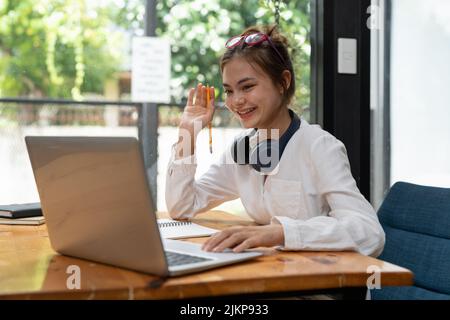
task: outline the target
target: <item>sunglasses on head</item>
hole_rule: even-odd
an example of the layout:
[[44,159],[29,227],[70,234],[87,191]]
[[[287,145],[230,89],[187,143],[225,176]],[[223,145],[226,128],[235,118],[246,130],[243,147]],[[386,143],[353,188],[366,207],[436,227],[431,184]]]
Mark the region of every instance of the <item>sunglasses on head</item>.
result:
[[245,44],[249,46],[255,46],[263,43],[267,41],[269,44],[275,51],[278,55],[285,66],[287,66],[285,60],[281,54],[277,49],[273,43],[268,35],[263,33],[254,33],[250,34],[237,36],[235,36],[231,38],[226,42],[225,46],[227,49],[231,49],[239,45],[244,41]]

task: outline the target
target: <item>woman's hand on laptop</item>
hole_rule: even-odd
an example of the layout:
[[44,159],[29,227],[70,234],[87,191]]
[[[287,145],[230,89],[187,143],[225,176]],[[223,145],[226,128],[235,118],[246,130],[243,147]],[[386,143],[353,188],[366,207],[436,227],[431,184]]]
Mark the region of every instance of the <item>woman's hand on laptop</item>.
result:
[[221,252],[228,248],[233,250],[233,252],[241,252],[247,249],[264,246],[267,247],[275,246],[284,244],[284,233],[282,225],[278,224],[271,224],[273,225],[242,227],[231,227],[213,235],[203,244],[202,249],[206,251],[217,252]]

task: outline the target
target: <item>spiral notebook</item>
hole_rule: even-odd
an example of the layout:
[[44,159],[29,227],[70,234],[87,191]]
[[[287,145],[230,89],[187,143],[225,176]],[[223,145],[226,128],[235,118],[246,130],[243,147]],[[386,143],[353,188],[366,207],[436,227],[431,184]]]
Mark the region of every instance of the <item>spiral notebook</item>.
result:
[[204,237],[209,236],[215,233],[219,232],[219,230],[199,225],[190,221],[180,221],[169,219],[159,219],[157,220],[162,239],[177,239],[199,237]]

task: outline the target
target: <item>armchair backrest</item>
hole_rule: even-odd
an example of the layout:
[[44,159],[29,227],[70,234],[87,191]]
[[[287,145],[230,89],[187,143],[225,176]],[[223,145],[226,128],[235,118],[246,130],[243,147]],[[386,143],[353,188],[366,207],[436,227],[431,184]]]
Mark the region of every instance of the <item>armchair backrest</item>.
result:
[[405,267],[414,273],[414,285],[409,287],[388,287],[371,291],[372,299],[450,299],[450,189],[418,185],[402,182],[397,182],[391,188],[378,212],[378,216],[386,234],[386,242],[384,250],[379,258],[386,261]]

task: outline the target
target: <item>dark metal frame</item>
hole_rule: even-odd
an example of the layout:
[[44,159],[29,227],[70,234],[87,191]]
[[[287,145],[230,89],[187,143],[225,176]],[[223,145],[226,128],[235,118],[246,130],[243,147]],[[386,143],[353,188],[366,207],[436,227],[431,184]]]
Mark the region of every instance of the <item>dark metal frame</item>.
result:
[[372,126],[371,131],[371,157],[372,161],[371,168],[371,187],[372,203],[376,209],[378,209],[391,185],[391,153],[390,130],[390,78],[391,24],[391,20],[392,0],[380,0],[376,3],[380,5],[376,12],[379,16],[376,17],[378,28],[373,31],[375,46],[373,53],[375,72],[373,79],[376,82],[373,88],[377,91],[372,94],[376,99],[373,110],[371,110],[371,122]]
[[383,78],[384,76],[383,117],[383,129],[384,133],[383,138],[383,144],[386,148],[383,151],[384,164],[382,173],[384,178],[383,192],[387,192],[391,184],[391,144],[390,115],[391,111],[390,102],[391,95],[390,92],[391,84],[390,80],[391,72],[390,54],[391,50],[392,8],[392,0],[385,0],[384,26],[380,26],[384,29],[384,71]]
[[320,124],[323,128],[323,74],[324,74],[323,70],[324,50],[323,51],[324,37],[323,29],[324,21],[324,7],[320,0],[310,0],[311,29],[310,34],[311,51],[310,68],[311,72],[310,79],[311,101],[310,114],[310,122],[313,123]]
[[[157,171],[158,148],[158,135],[159,117],[157,105],[154,103],[144,103],[139,113],[139,125],[138,127],[142,150],[149,183],[152,187],[151,190],[155,209],[157,205],[157,177],[158,169]],[[156,5],[157,0],[146,0],[145,9],[145,36],[155,36],[155,32],[157,24]]]
[[[311,74],[312,108],[311,116],[312,122],[319,123],[323,128],[331,133],[345,144],[353,175],[362,194],[370,201],[370,32],[366,24],[368,18],[367,9],[371,5],[371,0],[311,0],[312,24],[311,38],[312,46]],[[356,75],[337,74],[337,38],[356,38],[358,54]]]

